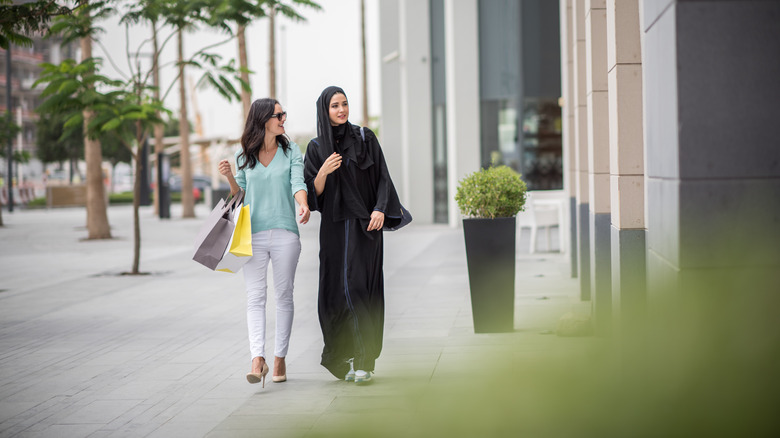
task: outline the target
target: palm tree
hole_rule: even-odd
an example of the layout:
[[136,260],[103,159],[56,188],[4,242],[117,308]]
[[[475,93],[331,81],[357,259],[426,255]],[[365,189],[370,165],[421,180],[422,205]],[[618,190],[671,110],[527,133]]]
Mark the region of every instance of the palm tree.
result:
[[200,12],[210,6],[207,1],[199,0],[165,0],[161,6],[161,16],[165,18],[166,23],[170,25],[175,29],[177,37],[177,56],[180,105],[180,150],[182,181],[181,201],[182,207],[182,218],[195,218],[191,159],[190,154],[189,128],[187,114],[187,98],[185,68],[186,64],[184,54],[184,30],[193,27],[199,22],[205,20],[204,15]]
[[[151,69],[152,77],[152,94],[155,101],[160,102],[160,89],[161,85],[160,80],[160,70],[159,59],[161,49],[159,39],[159,31],[158,24],[161,20],[162,8],[166,0],[141,0],[131,4],[120,22],[135,24],[142,20],[146,21],[150,24],[152,32],[151,42],[152,46],[152,65]],[[163,135],[164,128],[163,124],[155,124],[153,128],[154,142],[154,150],[157,157],[161,156],[164,150],[163,140],[164,134]],[[154,208],[155,214],[159,213],[159,202],[160,196],[159,191],[161,182],[159,180],[155,187],[154,198]],[[159,114],[156,115],[158,119],[162,116]],[[164,44],[168,42],[167,38]]]
[[[158,39],[157,20],[152,20],[153,44],[153,97],[155,101],[160,101],[160,92],[159,55],[160,51]],[[163,137],[164,137],[164,124],[155,124],[153,129],[154,135],[154,148],[157,159],[158,167],[160,164],[160,160],[164,151]],[[154,201],[154,208],[155,214],[159,214],[160,190],[160,186],[163,182],[158,180],[155,186]]]
[[251,102],[251,90],[248,86],[249,82],[249,75],[246,36],[246,26],[255,18],[269,17],[271,21],[269,31],[270,35],[269,42],[270,46],[269,61],[269,76],[270,80],[269,91],[270,96],[274,96],[276,87],[275,80],[275,28],[274,24],[276,12],[295,21],[305,21],[304,17],[297,12],[294,7],[302,6],[318,10],[322,9],[320,5],[310,0],[225,0],[216,10],[211,19],[211,25],[232,33],[229,23],[237,23],[236,35],[238,44],[239,60],[239,66],[242,80],[247,86],[241,88],[241,99],[245,119],[248,113]]
[[[87,167],[86,178],[87,199],[86,206],[88,239],[104,239],[111,238],[110,228],[107,215],[107,204],[103,182],[102,161],[102,154],[99,140],[87,135],[89,125],[94,116],[91,110],[85,109],[83,115],[83,127],[85,151],[85,159]],[[63,45],[79,39],[82,60],[88,60],[92,58],[92,47],[93,37],[101,30],[93,25],[96,20],[111,13],[110,1],[83,1],[76,14],[61,16],[51,28],[52,34],[63,33]]]

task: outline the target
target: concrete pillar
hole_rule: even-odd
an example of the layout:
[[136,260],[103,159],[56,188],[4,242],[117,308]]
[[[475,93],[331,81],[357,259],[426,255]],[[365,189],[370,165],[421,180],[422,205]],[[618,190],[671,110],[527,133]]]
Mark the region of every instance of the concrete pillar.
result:
[[697,2],[687,1],[643,2],[646,157],[648,314],[661,326],[675,314],[685,319],[701,318],[703,308],[721,310],[717,323],[707,327],[734,339],[752,332],[761,336],[745,338],[753,345],[777,334],[776,313],[778,302],[777,286],[780,282],[780,150],[777,132],[777,104],[780,100],[780,45],[780,2],[740,1]]
[[588,159],[590,234],[591,274],[591,291],[594,326],[598,334],[609,334],[612,321],[610,221],[609,152],[609,118],[608,101],[606,5],[605,0],[586,0],[586,53],[588,132]]
[[646,275],[644,201],[644,163],[642,79],[639,4],[639,0],[607,0],[607,41],[608,57],[610,181],[611,203],[611,258],[613,321],[618,329],[627,325],[640,326],[643,320]]
[[430,48],[430,19],[429,2],[421,2],[414,0],[403,0],[399,2],[400,44],[400,56],[398,60],[400,67],[401,151],[402,169],[391,169],[401,200],[419,223],[432,223],[434,207],[433,170],[433,138]]
[[576,190],[576,214],[578,253],[578,271],[580,279],[580,296],[582,300],[591,300],[590,239],[588,156],[587,140],[588,134],[586,75],[585,0],[572,0],[572,30],[571,41],[573,64],[572,70],[574,90],[574,143],[575,147],[574,158],[575,163],[573,179]]
[[[480,168],[480,96],[479,92],[478,7],[478,0],[445,1],[445,30],[447,121],[448,193],[453,197],[457,190],[458,181]],[[461,217],[457,205],[453,200],[450,204],[449,220],[450,226],[459,226]]]
[[[570,251],[570,274],[572,278],[578,277],[578,268],[577,209],[576,186],[577,184],[575,142],[576,135],[574,131],[575,125],[574,120],[576,111],[574,93],[574,67],[572,42],[573,38],[573,19],[572,0],[560,0],[561,45],[562,91],[563,102],[562,115],[563,130],[562,135],[564,189],[569,198],[568,240]],[[563,242],[560,246],[563,250]]]
[[[392,173],[393,178],[399,179],[398,183],[402,183],[401,174],[404,163],[402,155],[402,129],[401,92],[400,39],[399,19],[393,18],[387,20],[383,20],[380,29],[380,55],[382,59],[381,68],[381,79],[380,83],[382,100],[381,129],[379,133],[380,140],[388,167]],[[400,17],[400,6],[398,0],[379,0],[379,13],[381,17]],[[416,214],[411,205],[406,207],[412,211],[416,218]]]

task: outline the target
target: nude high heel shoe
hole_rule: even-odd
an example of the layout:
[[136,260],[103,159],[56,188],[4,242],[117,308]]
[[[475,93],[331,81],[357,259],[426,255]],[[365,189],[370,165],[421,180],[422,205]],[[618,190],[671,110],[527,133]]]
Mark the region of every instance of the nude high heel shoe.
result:
[[269,368],[267,364],[268,363],[264,363],[260,373],[247,373],[246,377],[248,382],[251,384],[254,384],[262,382],[262,387],[264,388],[265,375],[269,372]]
[[[284,374],[280,375],[273,375],[272,377],[272,381],[276,383],[286,382],[286,367],[285,358],[281,357],[283,358],[276,357],[275,362],[275,370],[278,370],[280,368],[284,368]],[[284,364],[280,367],[279,364]]]

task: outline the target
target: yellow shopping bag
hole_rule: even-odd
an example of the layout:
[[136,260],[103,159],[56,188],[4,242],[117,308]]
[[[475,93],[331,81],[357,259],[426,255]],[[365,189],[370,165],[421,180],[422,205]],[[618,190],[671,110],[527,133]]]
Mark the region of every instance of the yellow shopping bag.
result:
[[252,240],[250,210],[250,206],[246,204],[235,210],[235,226],[230,240],[223,256],[215,270],[224,272],[237,273],[252,256]]

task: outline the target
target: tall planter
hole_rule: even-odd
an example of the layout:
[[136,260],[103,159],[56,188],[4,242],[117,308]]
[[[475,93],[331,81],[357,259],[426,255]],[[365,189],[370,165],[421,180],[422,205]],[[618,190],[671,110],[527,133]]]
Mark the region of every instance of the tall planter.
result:
[[467,258],[474,329],[475,333],[487,333],[510,332],[514,330],[515,242],[516,234],[516,218],[513,216],[490,219],[484,218],[463,219],[463,224]]

